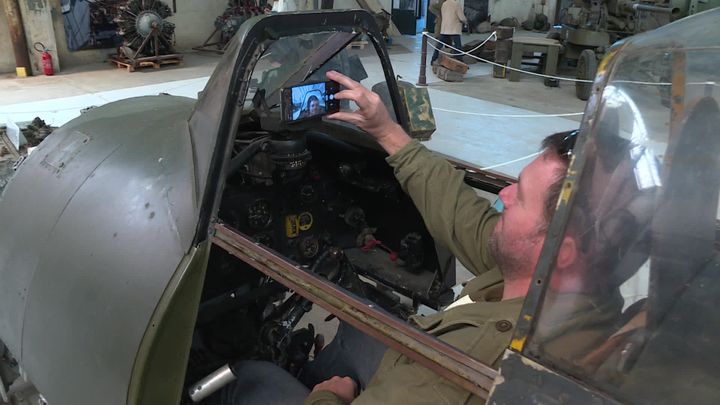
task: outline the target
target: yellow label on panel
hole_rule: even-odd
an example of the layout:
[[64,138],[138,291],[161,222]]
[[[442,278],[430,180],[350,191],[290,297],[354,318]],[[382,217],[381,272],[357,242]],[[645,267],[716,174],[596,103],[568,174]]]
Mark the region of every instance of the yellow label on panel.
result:
[[523,338],[516,339],[512,339],[510,346],[510,348],[516,351],[517,352],[522,352],[525,342],[525,337],[521,337]]
[[27,77],[27,69],[24,67],[16,67],[16,73],[17,77]]
[[299,229],[302,231],[307,231],[312,227],[313,223],[313,217],[311,213],[309,212],[302,212],[302,213],[298,215],[298,219]]
[[285,221],[286,235],[289,238],[293,238],[299,236],[299,230],[298,215],[289,215],[285,217]]

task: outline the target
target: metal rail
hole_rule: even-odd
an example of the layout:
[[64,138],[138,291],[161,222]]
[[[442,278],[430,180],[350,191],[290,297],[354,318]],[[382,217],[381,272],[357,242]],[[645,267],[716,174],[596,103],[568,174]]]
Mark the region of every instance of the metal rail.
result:
[[276,253],[254,242],[247,237],[221,223],[216,223],[214,227],[213,243],[280,283],[323,308],[342,320],[393,349],[407,356],[435,373],[480,397],[486,399],[497,372],[491,368],[457,349],[433,337],[414,328],[408,324],[367,302],[363,301],[325,279],[301,269]]

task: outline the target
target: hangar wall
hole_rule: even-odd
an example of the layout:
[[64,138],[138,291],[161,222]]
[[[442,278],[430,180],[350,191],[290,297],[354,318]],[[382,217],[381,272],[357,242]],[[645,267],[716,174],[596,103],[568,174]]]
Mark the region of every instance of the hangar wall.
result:
[[9,34],[9,30],[5,16],[4,3],[0,1],[0,73],[15,72],[15,63],[12,45]]
[[[23,21],[24,30],[27,42],[27,46],[30,53],[30,60],[31,68],[34,74],[41,72],[40,58],[40,54],[33,51],[33,43],[40,42],[50,49],[56,49],[55,36],[53,32],[50,10],[48,2],[54,0],[19,0],[19,6]],[[15,59],[4,9],[3,5],[0,5],[0,16],[1,20],[0,25],[0,73],[15,72]],[[59,69],[58,63],[54,59],[54,68]]]
[[[334,0],[334,9],[355,9],[359,8],[357,1],[353,0]],[[384,9],[389,12],[392,10],[392,0],[378,0]]]
[[[214,28],[214,22],[217,16],[221,15],[228,5],[228,0],[176,0],[177,6],[177,14],[168,19],[175,24],[176,47],[180,50],[188,50],[203,43],[212,32]],[[169,5],[173,2],[167,1]]]
[[503,19],[515,17],[521,23],[527,20],[532,6],[534,5],[536,14],[542,12],[548,17],[550,22],[554,24],[555,11],[557,0],[547,0],[544,9],[541,0],[526,1],[528,0],[489,0],[489,12],[492,22],[498,22]]

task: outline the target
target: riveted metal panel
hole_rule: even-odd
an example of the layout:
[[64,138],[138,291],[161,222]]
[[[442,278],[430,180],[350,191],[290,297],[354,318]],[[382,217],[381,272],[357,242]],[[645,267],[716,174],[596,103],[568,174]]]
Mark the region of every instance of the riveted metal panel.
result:
[[83,403],[125,403],[131,372],[139,345],[158,302],[180,262],[191,247],[198,219],[190,138],[187,123],[193,103],[191,99],[167,96],[154,96],[129,99],[94,109],[61,128],[37,149],[21,167],[0,201],[0,223],[13,231],[0,235],[1,319],[0,337],[20,359],[25,371],[51,404],[76,404],[81,391]]

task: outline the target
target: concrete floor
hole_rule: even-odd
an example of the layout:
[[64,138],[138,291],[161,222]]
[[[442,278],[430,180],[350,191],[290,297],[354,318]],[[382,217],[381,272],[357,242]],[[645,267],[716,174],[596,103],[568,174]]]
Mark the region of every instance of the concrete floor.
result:
[[[517,82],[493,78],[491,66],[483,63],[471,64],[464,82],[445,82],[437,78],[428,70],[428,83],[438,129],[427,145],[432,149],[481,166],[495,165],[535,153],[541,139],[552,132],[577,128],[581,116],[563,117],[517,117],[525,115],[577,113],[583,111],[585,103],[574,97],[574,83],[564,82],[557,88],[544,87],[541,78],[525,75]],[[130,97],[162,92],[194,98],[204,86],[220,57],[214,54],[193,51],[185,54],[185,62],[182,66],[137,71],[133,73],[101,63],[66,70],[52,77],[40,76],[20,79],[11,74],[0,76],[0,122],[12,121],[16,122],[29,121],[38,115],[52,125],[60,125],[78,115],[80,109]],[[389,49],[395,73],[407,81],[416,82],[419,71],[421,36],[396,37]],[[522,161],[496,169],[515,177],[526,162]],[[465,35],[462,41],[466,42],[485,36]],[[371,65],[377,61],[363,58],[364,63]]]

